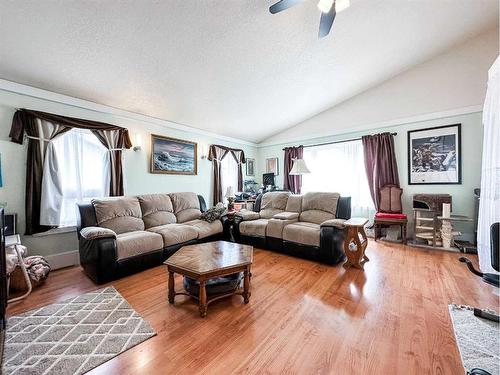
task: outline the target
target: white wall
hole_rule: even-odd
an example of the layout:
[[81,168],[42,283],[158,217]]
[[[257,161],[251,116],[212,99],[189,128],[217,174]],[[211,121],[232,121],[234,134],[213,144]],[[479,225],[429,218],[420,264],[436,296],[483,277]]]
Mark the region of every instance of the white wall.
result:
[[406,118],[474,106],[482,106],[485,96],[488,70],[498,55],[499,47],[498,28],[481,35],[441,55],[400,74],[393,78],[299,124],[267,139],[262,144],[272,144],[277,142],[298,141],[311,138],[376,128],[410,122]]
[[[0,90],[0,151],[4,184],[0,189],[0,202],[7,202],[7,212],[16,212],[18,216],[19,233],[24,233],[25,222],[24,205],[26,162],[26,143],[22,146],[11,142],[8,136],[13,115],[17,108],[26,108],[115,124],[129,129],[133,142],[136,133],[142,133],[142,151],[135,152],[131,149],[124,151],[125,188],[128,195],[165,192],[193,191],[204,196],[207,202],[211,204],[212,174],[212,164],[206,159],[201,159],[201,148],[208,150],[208,145],[215,143],[243,149],[247,157],[257,159],[257,148],[245,142],[230,141],[226,139],[201,132],[176,129],[177,125],[152,119],[151,122],[127,118],[111,113],[104,113],[47,100]],[[158,134],[198,142],[198,173],[194,176],[155,174],[149,174],[150,134]],[[23,241],[29,248],[30,253],[48,256],[75,251],[78,247],[75,232],[40,237],[24,236]],[[72,102],[72,98],[62,97]]]

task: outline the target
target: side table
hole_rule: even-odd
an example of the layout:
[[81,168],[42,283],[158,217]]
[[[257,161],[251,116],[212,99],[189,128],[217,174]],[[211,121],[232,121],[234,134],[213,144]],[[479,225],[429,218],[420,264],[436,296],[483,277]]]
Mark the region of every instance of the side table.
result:
[[343,223],[346,227],[346,237],[344,243],[344,251],[347,258],[346,262],[342,265],[346,268],[353,267],[363,270],[364,268],[364,264],[370,259],[365,255],[365,251],[368,244],[368,240],[363,226],[369,221],[365,218],[352,218]]

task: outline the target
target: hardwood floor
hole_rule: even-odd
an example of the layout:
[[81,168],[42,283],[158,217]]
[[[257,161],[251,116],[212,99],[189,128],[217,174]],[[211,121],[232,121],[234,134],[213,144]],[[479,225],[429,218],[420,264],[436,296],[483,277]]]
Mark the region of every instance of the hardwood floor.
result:
[[[199,318],[196,302],[178,296],[174,307],[167,302],[167,276],[165,267],[158,267],[111,283],[155,329],[158,335],[95,369],[91,374],[226,374],[230,373],[345,374],[463,374],[447,307],[450,302],[498,309],[499,299],[493,292],[494,288],[485,284],[468,272],[463,264],[458,262],[459,254],[419,249],[393,244],[370,241],[366,253],[371,260],[365,264],[365,271],[327,266],[262,250],[255,249],[252,284],[252,298],[246,306],[240,296],[212,303],[207,318]],[[53,272],[44,286],[35,290],[27,300],[9,306],[7,313],[11,315],[100,288],[93,283],[76,267]],[[178,277],[176,284],[179,288],[182,280]]]

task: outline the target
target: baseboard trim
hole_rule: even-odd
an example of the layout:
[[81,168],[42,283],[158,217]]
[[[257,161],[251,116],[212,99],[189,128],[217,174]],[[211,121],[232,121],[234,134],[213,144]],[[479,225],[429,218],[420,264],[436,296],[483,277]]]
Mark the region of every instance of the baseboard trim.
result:
[[45,258],[48,262],[50,264],[51,270],[54,270],[71,266],[79,265],[79,254],[78,250],[73,250],[75,251],[70,251],[62,253],[45,256]]

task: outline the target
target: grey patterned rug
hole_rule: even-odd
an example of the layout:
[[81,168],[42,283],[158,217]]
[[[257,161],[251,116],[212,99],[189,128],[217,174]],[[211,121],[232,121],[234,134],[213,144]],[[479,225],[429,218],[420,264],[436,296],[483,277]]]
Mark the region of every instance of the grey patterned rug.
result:
[[480,368],[489,372],[493,375],[500,375],[500,355],[499,336],[500,334],[499,323],[494,322],[474,316],[472,307],[457,305],[449,305],[449,311],[452,321],[455,335],[464,368],[468,371],[474,368]]
[[113,287],[108,287],[61,302],[53,304],[16,316],[8,317],[3,360],[3,374],[83,374],[134,346],[157,334],[152,328],[127,302]]

